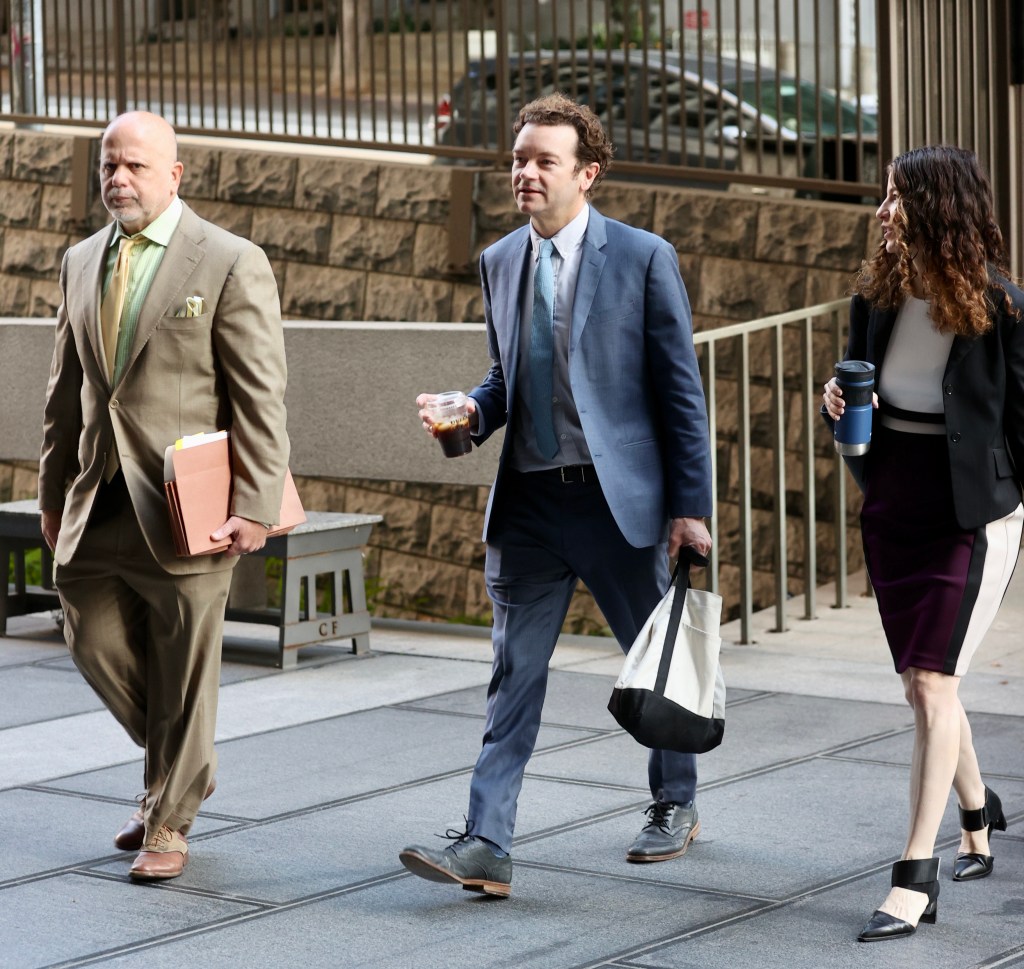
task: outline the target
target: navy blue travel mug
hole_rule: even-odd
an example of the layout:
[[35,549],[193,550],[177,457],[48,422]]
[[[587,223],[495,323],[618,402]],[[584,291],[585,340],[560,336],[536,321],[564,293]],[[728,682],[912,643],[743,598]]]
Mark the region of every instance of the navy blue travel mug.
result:
[[866,454],[870,447],[873,413],[872,403],[875,375],[875,366],[867,361],[848,360],[835,364],[834,374],[846,405],[841,420],[834,422],[834,445],[837,452],[843,455],[852,456]]

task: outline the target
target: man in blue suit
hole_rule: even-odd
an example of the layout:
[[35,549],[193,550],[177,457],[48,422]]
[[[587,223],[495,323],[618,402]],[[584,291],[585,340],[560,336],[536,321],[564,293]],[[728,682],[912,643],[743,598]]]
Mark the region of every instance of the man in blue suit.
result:
[[[476,444],[507,423],[503,449],[485,520],[486,580],[494,611],[493,664],[482,749],[473,774],[466,830],[442,851],[412,846],[399,854],[405,867],[424,878],[498,896],[510,895],[512,864],[510,856],[518,795],[540,726],[549,662],[578,580],[584,581],[624,650],[628,648],[669,585],[668,558],[686,545],[706,554],[712,543],[703,519],[712,512],[709,436],[704,398],[693,341],[689,306],[674,248],[659,237],[601,216],[587,201],[611,161],[612,146],[594,113],[556,93],[523,107],[514,127],[512,186],[518,208],[531,221],[482,253],[481,270],[491,368],[481,385],[470,392],[471,424]],[[695,756],[654,749],[648,762],[652,802],[647,823],[627,853],[629,862],[651,862],[680,857],[698,832]],[[416,399],[425,425],[432,434],[426,393]]]

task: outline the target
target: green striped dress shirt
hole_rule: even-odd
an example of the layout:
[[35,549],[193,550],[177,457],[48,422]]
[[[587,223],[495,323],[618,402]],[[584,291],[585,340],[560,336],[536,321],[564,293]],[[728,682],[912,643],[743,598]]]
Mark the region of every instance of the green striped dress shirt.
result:
[[[133,237],[137,240],[129,255],[128,282],[120,320],[114,366],[113,385],[117,384],[131,355],[141,310],[170,240],[180,220],[183,203],[176,197],[156,219]],[[111,239],[101,295],[101,302],[110,284],[121,238],[126,235],[119,223]]]

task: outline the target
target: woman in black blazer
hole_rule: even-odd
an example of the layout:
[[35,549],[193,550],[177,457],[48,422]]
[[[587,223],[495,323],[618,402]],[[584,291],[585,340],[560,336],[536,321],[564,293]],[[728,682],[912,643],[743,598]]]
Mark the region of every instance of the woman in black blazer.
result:
[[[876,941],[912,934],[920,922],[935,922],[939,889],[934,846],[951,785],[957,790],[962,834],[952,878],[961,882],[988,876],[994,867],[988,840],[993,829],[1007,829],[1000,801],[982,780],[958,686],[1005,593],[1019,552],[1023,518],[1020,471],[1024,464],[1024,293],[1009,281],[1001,233],[994,221],[990,184],[973,153],[953,147],[925,147],[897,156],[889,168],[886,198],[877,211],[883,240],[858,275],[846,358],[872,362],[876,368],[876,396],[871,447],[863,462],[862,532],[865,557],[889,646],[915,716],[909,835],[901,860],[893,866],[891,892],[858,936],[861,941]],[[824,408],[834,421],[841,419],[845,405],[834,378],[825,385]]]

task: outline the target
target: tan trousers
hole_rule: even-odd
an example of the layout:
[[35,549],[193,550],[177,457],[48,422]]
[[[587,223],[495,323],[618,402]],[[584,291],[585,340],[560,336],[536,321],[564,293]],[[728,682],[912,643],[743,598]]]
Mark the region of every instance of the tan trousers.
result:
[[188,833],[217,767],[214,746],[224,614],[232,571],[176,576],[164,571],[149,552],[126,491],[124,502],[111,518],[89,526],[70,565],[57,567],[56,582],[65,613],[65,636],[77,667],[135,743],[145,749],[145,813],[147,838],[164,825]]

